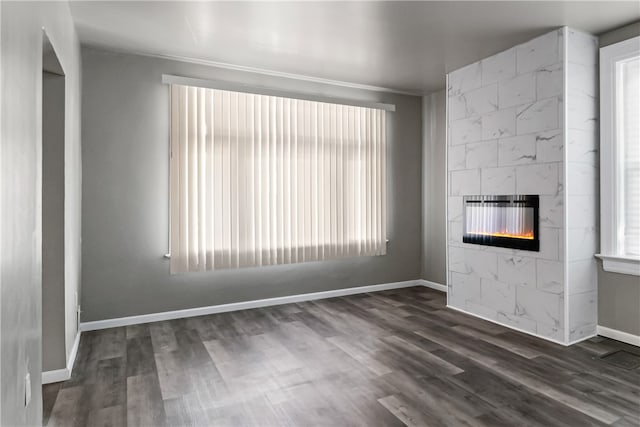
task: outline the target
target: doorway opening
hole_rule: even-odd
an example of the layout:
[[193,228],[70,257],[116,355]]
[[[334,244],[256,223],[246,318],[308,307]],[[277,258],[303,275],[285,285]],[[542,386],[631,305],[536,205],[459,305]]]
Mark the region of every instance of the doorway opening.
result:
[[[57,373],[66,368],[65,311],[65,92],[65,74],[51,41],[43,29],[42,56],[42,184],[41,190],[42,201],[42,369],[54,382]],[[44,408],[45,424],[52,408]]]

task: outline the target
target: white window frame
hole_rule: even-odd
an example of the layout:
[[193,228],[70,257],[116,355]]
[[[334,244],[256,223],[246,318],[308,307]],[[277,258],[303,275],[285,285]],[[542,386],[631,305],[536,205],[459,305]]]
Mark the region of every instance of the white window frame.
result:
[[618,117],[616,109],[617,103],[617,64],[640,54],[640,37],[636,37],[600,49],[600,107],[601,129],[601,170],[601,254],[595,255],[603,260],[603,270],[613,272],[634,275],[640,275],[640,257],[629,256],[622,253],[618,236],[621,200],[619,191],[620,163],[616,127]]

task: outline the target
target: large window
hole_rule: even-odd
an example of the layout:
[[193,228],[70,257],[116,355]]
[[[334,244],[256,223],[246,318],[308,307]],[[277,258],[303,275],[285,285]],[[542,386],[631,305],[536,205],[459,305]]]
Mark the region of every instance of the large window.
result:
[[602,250],[603,266],[605,270],[631,274],[640,274],[640,36],[626,41],[602,48],[600,56],[601,78],[601,172]]
[[385,170],[386,160],[385,111],[380,109],[171,84],[171,161],[170,165],[171,207],[171,272],[179,272],[283,264],[350,256],[381,255],[386,252],[386,193]]

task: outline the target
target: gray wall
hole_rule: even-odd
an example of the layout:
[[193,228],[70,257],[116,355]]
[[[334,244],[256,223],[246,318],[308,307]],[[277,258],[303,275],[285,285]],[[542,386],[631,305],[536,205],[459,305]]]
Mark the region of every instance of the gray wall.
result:
[[[46,30],[67,75],[66,100],[66,148],[65,152],[66,174],[65,227],[66,231],[65,252],[66,295],[73,295],[79,287],[80,269],[80,220],[81,177],[80,150],[80,49],[67,2],[29,3],[4,2],[0,3],[1,48],[0,53],[0,148],[0,285],[1,292],[0,333],[0,426],[40,425],[42,421],[41,380],[41,274],[42,270],[41,237],[41,122],[42,28]],[[28,371],[31,377],[31,403],[24,407],[25,376]],[[67,338],[75,335],[75,323],[66,326]],[[72,317],[75,310],[67,305],[67,316]]]
[[603,271],[599,262],[598,273],[598,325],[636,335],[640,335],[640,280],[638,276],[608,272]]
[[423,120],[422,175],[423,187],[422,202],[423,236],[422,278],[440,284],[446,285],[446,231],[445,227],[446,201],[446,146],[445,117],[446,109],[445,92],[441,91],[423,97]]
[[638,21],[622,27],[621,27],[605,33],[599,35],[600,47],[606,46],[626,40],[630,38],[636,37],[640,35],[640,21]]
[[[638,276],[604,272],[599,264],[598,273],[598,325],[636,335],[640,335],[640,280]],[[633,37],[640,36],[640,21],[604,34],[600,35],[600,47],[616,43]]]
[[[419,279],[421,269],[421,98],[358,90],[215,68],[157,58],[112,53],[88,48],[83,50],[83,228],[82,232],[83,268],[82,321],[89,321],[296,294],[373,284]],[[167,251],[168,229],[168,166],[169,110],[168,87],[161,84],[162,73],[231,81],[292,91],[397,104],[397,111],[390,114],[388,162],[388,255],[380,257],[365,257],[290,265],[170,275],[168,262],[162,257]]]
[[42,371],[61,369],[66,366],[65,336],[64,243],[64,130],[65,77],[47,72],[43,74],[42,147],[42,297]]

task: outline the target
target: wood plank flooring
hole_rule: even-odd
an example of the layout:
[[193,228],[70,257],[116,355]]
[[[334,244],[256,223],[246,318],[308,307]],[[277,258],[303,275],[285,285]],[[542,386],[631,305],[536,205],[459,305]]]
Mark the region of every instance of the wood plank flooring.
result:
[[567,348],[537,339],[445,308],[445,294],[422,287],[411,288],[161,322],[83,333],[73,374],[70,381],[44,386],[44,423],[50,426],[390,426],[483,426],[516,425],[545,426],[640,425],[640,369],[626,370],[600,360],[600,356],[618,349],[639,352],[637,348],[599,337]]

